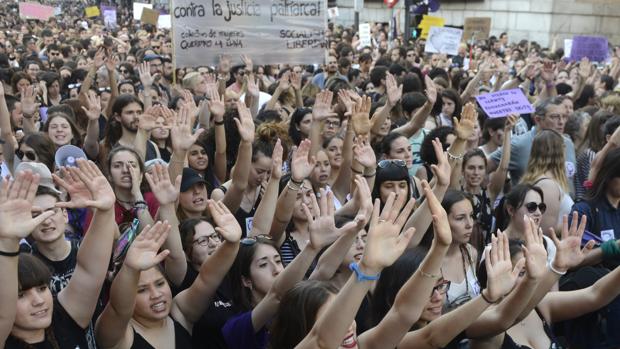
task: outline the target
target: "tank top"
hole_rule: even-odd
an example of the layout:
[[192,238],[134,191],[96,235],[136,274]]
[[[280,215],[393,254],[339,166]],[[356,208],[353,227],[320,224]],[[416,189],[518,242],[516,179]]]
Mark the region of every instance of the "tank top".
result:
[[[474,267],[474,262],[471,258],[471,252],[468,246],[460,249],[463,256],[463,261],[465,264],[465,277],[463,281],[459,283],[451,281],[450,285],[446,294],[446,300],[444,304],[444,312],[448,312],[455,309],[477,296],[480,292],[480,288]],[[463,250],[467,248],[467,252]],[[464,255],[466,252],[467,256]]]
[[[191,336],[183,326],[175,320],[173,318],[172,320],[174,324],[175,345],[175,349],[192,349],[192,340]],[[134,337],[133,343],[130,349],[156,349],[149,343],[138,333],[133,329]]]

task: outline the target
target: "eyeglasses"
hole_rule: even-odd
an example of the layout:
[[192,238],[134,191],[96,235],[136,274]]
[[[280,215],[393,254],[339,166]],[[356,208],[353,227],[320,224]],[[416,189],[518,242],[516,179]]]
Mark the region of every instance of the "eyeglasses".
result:
[[103,92],[111,92],[111,88],[107,87],[105,88],[98,88],[98,92],[102,93]]
[[119,69],[119,72],[122,74],[128,73],[128,70],[126,69]]
[[201,246],[207,246],[209,241],[220,242],[221,238],[219,234],[215,233],[209,235],[201,237],[192,241],[193,244],[197,244]]
[[341,122],[339,121],[330,121],[328,119],[325,123],[326,126],[333,127],[339,127],[341,126]]
[[52,208],[47,208],[47,209],[35,212],[32,212],[31,215],[33,219],[46,212],[54,212],[55,215],[61,211],[61,208],[57,207],[50,207]]
[[258,242],[260,240],[272,240],[271,236],[267,235],[261,235],[263,234],[260,235],[247,237],[243,239],[240,240],[240,244],[246,246],[252,246]]
[[385,168],[390,165],[395,165],[399,167],[406,167],[406,163],[404,160],[398,159],[386,159],[388,160],[383,160],[379,161],[378,166],[381,168]]
[[25,152],[19,149],[16,149],[15,151],[15,155],[21,160],[23,161],[25,156],[27,160],[32,161],[36,161],[36,153],[33,151],[25,151]]
[[433,287],[431,294],[431,298],[435,292],[437,292],[441,295],[446,294],[450,286],[451,282],[448,280],[443,280],[441,283]]
[[533,213],[538,209],[540,210],[541,214],[544,214],[546,210],[547,207],[546,204],[541,202],[542,203],[538,204],[535,202],[531,202],[524,204],[524,205],[529,213]]
[[58,56],[61,54],[57,52],[50,52],[49,54],[52,56]]
[[161,46],[152,46],[153,49],[160,49]]

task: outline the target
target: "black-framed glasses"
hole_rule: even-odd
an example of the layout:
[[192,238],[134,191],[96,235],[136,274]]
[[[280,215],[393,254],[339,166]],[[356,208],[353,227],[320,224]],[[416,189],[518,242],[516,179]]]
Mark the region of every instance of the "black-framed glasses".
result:
[[263,234],[260,235],[247,237],[240,240],[240,244],[246,246],[252,246],[258,242],[260,240],[272,240],[271,236],[267,235],[261,235]]
[[443,280],[441,283],[434,286],[431,292],[431,298],[435,292],[437,292],[442,295],[447,293],[451,283],[451,281],[447,280]]
[[221,238],[219,234],[215,233],[212,234],[204,236],[202,236],[199,238],[192,241],[193,244],[197,244],[201,246],[207,246],[210,240],[216,242],[221,242]]
[[23,161],[24,160],[24,156],[27,160],[32,161],[36,161],[36,153],[33,151],[29,151],[31,150],[25,151],[25,152],[19,149],[15,149],[15,154],[19,159]]
[[325,125],[331,127],[339,127],[341,126],[341,122],[339,121],[331,121],[327,120],[326,122],[325,120]]
[[398,159],[385,159],[387,160],[382,160],[378,162],[378,166],[381,168],[385,168],[390,165],[395,165],[399,167],[406,167],[406,163],[404,160]]
[[538,209],[540,210],[541,214],[544,214],[547,208],[547,206],[546,204],[542,202],[538,204],[539,203],[533,202],[529,202],[525,204],[524,205],[529,213],[533,213]]

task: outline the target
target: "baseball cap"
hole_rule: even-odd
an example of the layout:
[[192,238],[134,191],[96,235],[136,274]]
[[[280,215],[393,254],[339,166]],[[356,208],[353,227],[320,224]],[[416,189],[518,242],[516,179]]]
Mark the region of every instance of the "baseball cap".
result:
[[197,171],[191,168],[187,167],[183,169],[180,192],[185,192],[189,190],[192,186],[198,183],[203,183],[206,185],[207,183],[200,175]]
[[16,176],[21,172],[29,170],[34,174],[38,174],[40,177],[39,185],[50,189],[59,195],[63,194],[58,190],[56,188],[53,181],[51,171],[45,165],[41,163],[31,162],[21,162],[17,167],[15,171]]

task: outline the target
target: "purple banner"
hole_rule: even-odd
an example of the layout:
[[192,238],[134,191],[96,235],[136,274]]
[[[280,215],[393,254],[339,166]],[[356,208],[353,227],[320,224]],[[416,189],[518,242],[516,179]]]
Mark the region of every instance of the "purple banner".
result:
[[534,108],[520,89],[513,89],[509,90],[506,90],[480,95],[476,97],[477,101],[490,118],[504,117],[513,114],[525,114],[534,112]]
[[608,44],[608,40],[606,37],[592,36],[573,36],[572,46],[570,54],[570,59],[574,61],[578,61],[585,57],[589,58],[590,61],[601,62],[605,61],[608,57],[609,51]]

